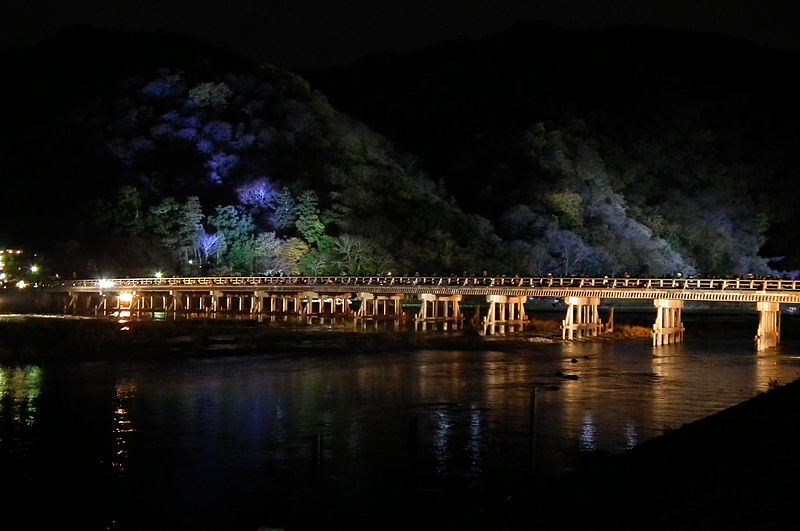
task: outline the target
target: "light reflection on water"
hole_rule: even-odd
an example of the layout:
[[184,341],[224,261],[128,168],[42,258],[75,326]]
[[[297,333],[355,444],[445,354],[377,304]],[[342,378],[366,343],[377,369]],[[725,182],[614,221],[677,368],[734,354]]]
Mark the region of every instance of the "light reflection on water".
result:
[[3,419],[10,420],[12,424],[19,428],[26,427],[31,427],[36,423],[37,415],[37,398],[41,392],[43,371],[40,367],[32,365],[21,367],[5,367],[0,364],[0,415]]
[[125,378],[117,382],[115,389],[116,408],[113,415],[114,448],[111,463],[117,474],[121,477],[125,474],[128,458],[128,448],[131,441],[131,435],[136,432],[136,427],[131,419],[131,415],[127,408],[129,403],[135,399],[137,389],[135,384],[131,379]]
[[[386,477],[408,472],[473,481],[485,477],[524,478],[529,473],[531,389],[537,388],[534,471],[549,476],[572,468],[586,453],[617,452],[765,391],[776,381],[787,383],[800,375],[799,347],[791,342],[778,351],[756,355],[746,333],[733,332],[654,350],[646,341],[539,344],[514,352],[409,350],[366,354],[200,358],[171,362],[88,363],[22,367],[0,366],[0,448],[4,459],[15,459],[19,476],[37,478],[40,468],[55,470],[47,479],[67,491],[77,470],[97,485],[95,495],[107,502],[99,513],[105,526],[125,518],[146,518],[153,513],[175,525],[219,523],[232,505],[248,524],[266,514],[283,514],[302,500],[311,477],[311,443],[314,434],[323,434],[321,477],[344,498],[385,486]],[[408,455],[408,419],[418,419],[417,455]],[[45,466],[13,451],[10,440],[35,449]],[[171,502],[159,508],[141,509],[142,494]],[[73,462],[61,473],[57,464],[65,451]],[[26,492],[39,493],[35,480]],[[46,436],[66,433],[74,440]]]

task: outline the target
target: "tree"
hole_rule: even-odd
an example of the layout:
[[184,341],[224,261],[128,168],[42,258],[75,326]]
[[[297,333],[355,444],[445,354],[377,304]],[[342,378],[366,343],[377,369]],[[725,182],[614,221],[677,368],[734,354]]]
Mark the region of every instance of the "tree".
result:
[[176,232],[176,245],[173,253],[180,261],[180,269],[183,270],[183,264],[188,262],[190,256],[197,255],[199,248],[199,239],[204,233],[203,224],[204,216],[198,196],[190,196],[182,206],[178,213]]
[[546,232],[544,239],[546,245],[551,255],[558,259],[562,275],[567,276],[573,273],[581,273],[580,269],[591,265],[589,260],[592,256],[594,250],[579,237],[573,233],[569,231],[557,229],[552,229]]
[[281,243],[278,257],[283,265],[283,271],[290,274],[295,275],[300,274],[300,264],[304,257],[310,252],[310,248],[306,242],[298,238],[291,238]]
[[281,271],[285,269],[285,265],[280,259],[280,253],[283,240],[277,237],[275,231],[259,233],[255,239],[253,249],[255,271],[271,275],[277,274]]
[[274,202],[275,209],[270,218],[271,225],[278,231],[282,231],[294,227],[297,215],[295,201],[290,191],[285,186],[276,194]]
[[224,237],[218,233],[212,234],[201,232],[198,236],[197,245],[198,243],[197,251],[202,263],[206,264],[210,262],[212,258],[216,259],[226,248]]
[[314,244],[320,241],[325,232],[325,225],[321,222],[317,194],[312,190],[306,190],[299,196],[296,208],[296,216],[295,226],[306,241],[310,244]]
[[144,227],[144,217],[142,214],[142,199],[137,188],[132,186],[124,186],[119,189],[113,209],[115,213],[114,218],[115,226],[124,234],[128,236],[138,236],[142,231]]
[[258,209],[265,210],[273,207],[276,201],[278,193],[273,185],[266,177],[262,177],[243,184],[236,188],[236,192],[238,199],[241,204],[253,207]]
[[200,107],[210,106],[223,107],[227,105],[229,100],[232,96],[233,92],[228,85],[222,82],[205,82],[197,85],[189,91],[189,100]]
[[254,227],[251,217],[246,213],[232,206],[217,206],[214,215],[208,217],[208,222],[224,240],[226,244],[225,250],[217,260],[222,269],[251,272],[254,257],[253,252],[253,237]]

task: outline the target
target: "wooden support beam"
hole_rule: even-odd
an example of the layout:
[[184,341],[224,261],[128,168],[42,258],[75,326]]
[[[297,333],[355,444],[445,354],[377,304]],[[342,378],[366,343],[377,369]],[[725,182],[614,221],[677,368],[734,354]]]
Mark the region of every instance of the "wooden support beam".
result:
[[761,351],[773,348],[780,344],[780,335],[781,321],[780,304],[772,302],[757,302],[757,309],[759,313],[759,321],[757,333],[755,337],[756,349]]
[[684,305],[684,301],[676,299],[654,299],[654,305],[657,310],[656,320],[653,326],[652,339],[653,337],[653,346],[659,346],[683,342],[685,328],[681,320],[681,311]]
[[564,300],[567,305],[566,315],[561,325],[562,333],[562,339],[570,340],[587,336],[595,336],[601,334],[604,329],[602,321],[599,316],[599,311],[600,297],[566,297]]

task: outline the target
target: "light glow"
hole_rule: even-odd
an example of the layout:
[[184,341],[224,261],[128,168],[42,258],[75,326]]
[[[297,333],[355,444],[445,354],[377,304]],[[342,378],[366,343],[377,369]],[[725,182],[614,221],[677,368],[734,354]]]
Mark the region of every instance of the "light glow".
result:
[[119,295],[119,301],[122,303],[130,303],[133,299],[133,293],[129,292],[124,292]]
[[98,281],[98,286],[102,289],[113,288],[115,283],[111,280],[105,279],[101,279],[99,280]]

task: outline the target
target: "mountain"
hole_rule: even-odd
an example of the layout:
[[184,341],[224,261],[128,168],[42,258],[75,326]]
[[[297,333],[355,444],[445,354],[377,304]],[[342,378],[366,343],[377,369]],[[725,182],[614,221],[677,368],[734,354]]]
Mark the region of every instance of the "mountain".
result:
[[[671,248],[686,256],[683,265],[710,274],[741,273],[754,267],[764,272],[767,264],[754,264],[757,252],[766,257],[787,256],[772,266],[796,269],[800,264],[793,228],[800,157],[797,150],[800,106],[791,80],[800,63],[800,54],[771,49],[726,37],[639,27],[624,27],[593,31],[570,31],[542,23],[523,23],[481,40],[458,40],[407,53],[375,54],[348,66],[302,71],[302,75],[327,95],[337,108],[367,123],[425,161],[427,170],[441,178],[465,209],[490,217],[502,231],[500,220],[518,198],[527,197],[521,206],[553,210],[529,195],[546,196],[552,192],[582,192],[574,182],[567,184],[540,154],[533,159],[527,138],[536,127],[571,136],[580,121],[580,144],[593,143],[604,166],[600,173],[624,202],[620,205],[648,230],[667,239]],[[749,259],[740,248],[715,262],[704,259],[703,247],[714,247],[714,240],[736,248],[735,240],[747,241]],[[697,242],[686,241],[684,224],[703,216],[711,203],[718,219],[731,219],[739,228],[711,222],[688,231]],[[583,229],[583,240],[608,226],[607,218]],[[663,220],[677,200],[681,219],[674,215],[665,231]],[[592,217],[591,209],[583,208],[582,217]],[[514,238],[514,230],[505,230],[503,237]]]
[[331,107],[325,98],[296,75],[271,65],[254,65],[226,53],[183,38],[156,34],[127,34],[80,27],[4,61],[20,82],[3,93],[10,118],[2,149],[4,180],[15,189],[3,212],[2,228],[5,238],[47,248],[58,262],[91,274],[162,270],[180,274],[325,273],[448,272],[487,266],[500,259],[499,242],[485,220],[464,213],[440,185],[415,168],[415,158],[394,148],[391,142]]
[[375,54],[349,66],[292,73],[273,66],[253,64],[228,51],[175,35],[122,33],[81,27],[0,59],[13,82],[2,87],[6,126],[0,138],[0,166],[6,185],[0,219],[0,243],[44,249],[61,270],[84,274],[144,274],[157,268],[173,274],[460,272],[663,275],[676,273],[712,275],[771,274],[800,265],[791,228],[794,216],[798,104],[788,83],[799,56],[714,36],[638,28],[575,32],[531,22],[477,41],[459,40],[404,54]]

